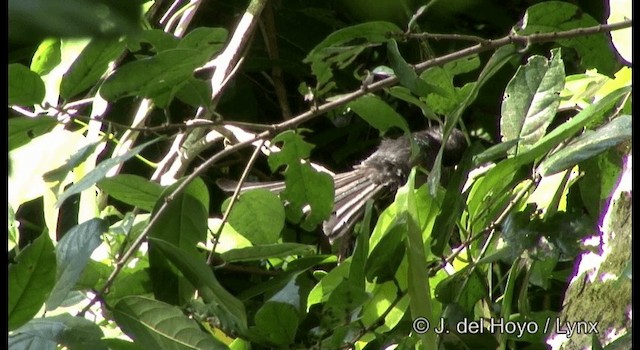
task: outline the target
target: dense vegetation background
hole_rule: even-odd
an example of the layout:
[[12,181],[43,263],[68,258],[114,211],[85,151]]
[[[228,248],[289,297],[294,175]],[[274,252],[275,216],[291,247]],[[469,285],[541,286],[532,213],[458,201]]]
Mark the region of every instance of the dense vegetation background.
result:
[[[630,348],[630,203],[620,196],[619,180],[631,167],[631,1],[361,1],[205,1],[9,0],[9,181],[8,244],[9,266],[8,332],[10,349],[219,349],[306,348],[542,349],[566,341],[567,348]],[[367,207],[364,220],[355,227],[350,254],[340,262],[338,249],[323,242],[320,224],[331,214],[333,182],[310,163],[336,171],[347,170],[369,155],[383,137],[395,137],[436,124],[463,130],[470,144],[454,173],[443,173],[439,159],[424,183],[416,180],[425,169],[416,169],[394,197]],[[229,196],[214,184],[220,178],[245,181],[286,180],[287,190],[279,196],[263,189]],[[587,256],[598,256],[607,279],[574,278]],[[448,332],[433,331],[443,323]]]

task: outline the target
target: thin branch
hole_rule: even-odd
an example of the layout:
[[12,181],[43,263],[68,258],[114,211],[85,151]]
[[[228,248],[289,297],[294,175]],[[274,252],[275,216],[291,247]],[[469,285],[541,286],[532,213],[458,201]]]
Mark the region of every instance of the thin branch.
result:
[[207,265],[212,263],[214,254],[224,227],[228,219],[230,213],[238,198],[242,188],[242,186],[246,179],[257,158],[264,143],[264,140],[260,140],[246,166],[245,167],[236,187],[225,212],[221,220],[221,222],[217,231],[213,236],[213,246],[207,260]]

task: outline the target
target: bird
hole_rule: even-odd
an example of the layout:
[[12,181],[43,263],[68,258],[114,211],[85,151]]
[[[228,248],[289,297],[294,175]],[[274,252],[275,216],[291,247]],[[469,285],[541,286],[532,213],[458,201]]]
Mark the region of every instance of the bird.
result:
[[[393,139],[389,138],[382,140],[377,148],[372,154],[348,171],[335,174],[331,173],[334,183],[335,194],[333,210],[330,217],[322,223],[323,233],[332,244],[337,240],[350,232],[355,224],[363,215],[366,202],[371,199],[375,200],[396,192],[398,188],[405,184],[411,169],[415,166],[420,166],[427,170],[431,170],[442,143],[443,132],[441,125],[432,127]],[[467,146],[464,134],[458,129],[454,128],[444,146],[442,162],[443,167],[451,167],[459,162]],[[244,183],[240,192],[260,188],[267,189],[275,193],[279,193],[285,189],[284,181]],[[219,179],[216,183],[223,191],[234,192],[238,182],[227,179]],[[418,150],[412,157],[412,141],[417,146]]]

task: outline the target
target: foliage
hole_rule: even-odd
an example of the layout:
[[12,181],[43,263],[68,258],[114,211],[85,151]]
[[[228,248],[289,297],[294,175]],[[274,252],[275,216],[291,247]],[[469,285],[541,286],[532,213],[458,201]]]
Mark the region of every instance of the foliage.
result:
[[[487,0],[458,2],[384,1],[373,4],[354,1],[217,1],[172,5],[165,2],[10,0],[9,109],[9,297],[9,349],[137,349],[388,348],[541,348],[551,332],[541,326],[560,315],[563,294],[587,237],[597,234],[603,212],[631,146],[631,72],[623,28],[624,8],[611,7],[610,28],[604,15],[610,10],[582,2],[539,1],[527,8],[522,1],[507,1],[498,6]],[[322,223],[331,213],[335,187],[326,169],[346,170],[370,154],[381,137],[393,137],[440,122],[448,135],[454,126],[464,131],[470,145],[455,170],[441,168],[442,149],[426,181],[417,167],[395,195],[368,206],[349,241],[328,243],[322,237]],[[284,179],[282,191],[249,190],[230,197],[214,184],[225,177],[248,182]],[[480,319],[535,325],[525,333],[472,331],[458,326]],[[432,331],[442,324],[448,332]]]

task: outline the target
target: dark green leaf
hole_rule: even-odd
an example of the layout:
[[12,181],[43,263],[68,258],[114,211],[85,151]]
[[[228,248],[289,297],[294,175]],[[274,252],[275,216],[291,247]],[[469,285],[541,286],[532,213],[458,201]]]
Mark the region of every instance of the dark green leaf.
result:
[[48,116],[42,116],[34,118],[24,117],[20,117],[10,118],[8,122],[8,139],[9,151],[13,150],[28,143],[33,139],[48,132],[58,123],[56,119]]
[[48,37],[99,37],[109,36],[113,37],[138,30],[142,12],[142,4],[137,1],[114,1],[100,0],[94,1],[72,0],[9,0],[9,39],[16,42],[29,42],[38,41]]
[[68,173],[78,166],[94,153],[96,149],[103,141],[98,141],[84,146],[71,156],[68,161],[64,164],[55,169],[49,171],[43,174],[43,178],[45,182],[61,182],[67,177]]
[[62,314],[57,316],[35,319],[31,321],[15,331],[9,338],[9,349],[55,349],[57,344],[62,345],[71,350],[81,350],[85,349],[106,350],[107,346],[102,341],[103,333],[99,326],[93,322],[81,317],[74,317],[68,314]]
[[[265,189],[256,189],[242,193],[238,198],[230,213],[228,220],[229,224],[238,232],[244,236],[254,244],[269,244],[276,243],[280,237],[280,233],[284,226],[285,216],[285,212],[281,202],[275,194]],[[228,200],[223,205],[223,211],[225,211],[228,205]]]
[[540,56],[532,56],[526,65],[520,67],[508,85],[505,91],[501,110],[502,116],[500,121],[502,140],[506,141],[520,139],[514,153],[520,153],[528,150],[545,135],[548,126],[555,115],[560,103],[560,93],[564,87],[564,64],[561,59],[559,49],[553,50],[550,61]]
[[207,51],[211,56],[220,50],[227,39],[228,31],[223,28],[219,28],[199,27],[190,31],[179,43],[177,47],[179,49],[190,49],[203,50]]
[[163,257],[180,270],[186,278],[198,291],[204,302],[208,305],[214,307],[219,311],[217,316],[225,329],[240,333],[244,333],[247,328],[247,322],[245,309],[243,304],[226,290],[222,287],[215,277],[211,269],[204,260],[190,254],[185,249],[180,249],[174,245],[162,240],[151,238],[150,240],[158,250]]
[[[272,143],[285,142],[279,152],[275,152],[270,155],[268,161],[273,172],[283,165],[287,165],[284,172],[286,188],[280,195],[281,199],[287,201],[286,214],[291,221],[297,223],[306,215],[301,227],[306,230],[311,230],[322,221],[328,218],[333,207],[333,195],[334,191],[332,178],[328,174],[319,172],[314,169],[307,163],[302,163],[301,160],[308,157],[313,146],[302,139],[299,135],[292,131],[286,131],[273,138]],[[303,209],[306,205],[310,205],[310,212],[305,213]]]
[[43,101],[45,94],[45,88],[44,83],[38,74],[21,64],[16,63],[8,65],[8,105],[14,105],[29,106],[39,104]]
[[384,134],[392,127],[397,127],[408,133],[409,129],[407,123],[403,117],[399,114],[390,106],[380,98],[372,94],[368,94],[359,98],[358,99],[347,104],[347,107],[351,109],[372,126],[379,130]]
[[131,96],[141,96],[151,98],[160,97],[168,93],[174,94],[185,83],[191,78],[195,69],[203,65],[209,58],[209,52],[195,49],[175,49],[161,52],[152,57],[138,60],[124,65],[106,80],[100,89],[101,96],[110,101],[114,101],[122,97]]
[[91,219],[70,229],[60,240],[56,247],[57,273],[56,283],[46,303],[47,310],[53,310],[60,306],[81,276],[84,269],[87,264],[92,253],[101,243],[100,236],[107,231],[108,227],[106,222],[100,219]]
[[595,131],[587,131],[569,144],[553,154],[542,162],[540,166],[540,171],[543,176],[551,175],[570,168],[582,161],[592,157],[624,141],[631,139],[632,133],[632,119],[630,115],[623,115],[614,119],[610,122]]
[[104,178],[109,170],[120,163],[124,162],[141,152],[144,148],[153,143],[157,142],[160,138],[147,142],[132,149],[126,153],[103,161],[81,179],[68,188],[61,194],[56,203],[56,207],[58,207],[68,198],[73,195],[81,192],[89,188],[97,182]]
[[[521,29],[517,29],[518,34],[524,35],[537,33],[556,32],[599,25],[600,23],[575,4],[558,1],[546,1],[532,6],[527,9],[525,16],[525,26]],[[568,39],[563,39],[556,41],[561,45],[572,48],[577,51],[582,61],[582,66],[584,70],[596,68],[600,72],[609,76],[613,76],[617,65],[617,60],[609,46],[609,41],[603,33],[589,36],[578,36]]]
[[55,282],[56,270],[56,259],[54,247],[47,233],[43,233],[28,246],[24,248],[16,258],[16,262],[8,266],[8,322],[9,330],[13,330],[27,322],[40,310]]
[[457,303],[461,308],[465,315],[469,316],[474,314],[473,311],[476,302],[486,296],[487,290],[482,278],[479,274],[478,270],[471,268],[465,268],[444,280],[438,284],[435,291],[435,295],[438,300],[444,304]]
[[227,262],[252,261],[273,258],[281,258],[296,255],[308,255],[313,253],[317,249],[313,246],[294,243],[280,243],[278,244],[270,244],[234,249],[225,252],[220,255],[222,259]]
[[140,176],[129,174],[121,174],[114,177],[102,179],[96,184],[99,188],[115,199],[150,212],[153,210],[155,204],[160,197],[163,187],[158,184]]
[[620,176],[622,160],[621,157],[615,149],[611,149],[599,155],[584,161],[579,164],[580,171],[584,173],[578,184],[583,204],[592,218],[599,218],[602,212],[606,198],[609,197]]
[[478,154],[473,156],[473,165],[480,165],[496,160],[500,158],[506,157],[508,150],[512,148],[517,145],[520,139],[515,139],[513,140],[505,141],[497,144],[489,148]]
[[211,85],[204,81],[195,78],[191,78],[186,81],[176,93],[176,97],[182,101],[194,107],[208,106],[211,99]]
[[120,328],[138,344],[145,349],[189,350],[196,349],[229,349],[226,345],[216,338],[200,329],[198,324],[187,316],[178,308],[147,297],[137,296],[129,296],[121,299],[115,306],[113,310],[113,315]]
[[422,79],[408,63],[404,59],[401,55],[398,49],[397,43],[394,39],[387,42],[387,50],[389,54],[390,64],[399,80],[402,85],[408,88],[411,92],[420,97],[425,97],[433,92],[447,97],[446,91],[435,85],[433,85]]
[[156,53],[177,48],[180,39],[175,36],[160,29],[149,29],[138,33],[130,38],[127,44],[132,52],[141,50],[140,43],[148,43],[152,45]]
[[373,282],[377,278],[376,283],[380,284],[394,279],[398,268],[405,256],[406,222],[398,221],[388,228],[387,231],[370,253],[366,266],[366,277],[369,282]]
[[[209,196],[207,188],[202,179],[198,178],[188,185],[183,192],[172,197],[169,201],[168,197],[181,182],[168,187],[163,193],[161,199],[159,199],[152,213],[153,216],[168,199],[167,207],[164,213],[149,231],[149,237],[165,241],[174,245],[195,258],[199,257],[204,258],[197,248],[197,243],[205,241],[208,227],[207,222],[208,216]],[[174,304],[180,305],[192,298],[194,286],[180,276],[172,269],[164,255],[159,252],[155,242],[151,241],[149,245],[149,262],[153,288],[157,299]]]
[[110,63],[123,54],[125,43],[117,39],[105,40],[107,39],[94,39],[85,47],[66,73],[64,75],[60,84],[60,95],[63,99],[67,100],[93,86],[106,72]]
[[270,343],[280,346],[284,346],[292,343],[294,339],[298,326],[299,318],[296,308],[292,305],[280,302],[268,301],[256,312],[255,319],[255,328],[253,329],[263,336]]

